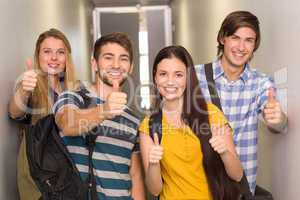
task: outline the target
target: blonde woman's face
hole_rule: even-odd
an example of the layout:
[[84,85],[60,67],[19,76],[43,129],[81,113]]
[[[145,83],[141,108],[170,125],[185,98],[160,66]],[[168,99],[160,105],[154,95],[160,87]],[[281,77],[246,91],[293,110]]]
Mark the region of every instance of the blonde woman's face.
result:
[[41,70],[49,75],[56,75],[60,73],[61,72],[65,71],[67,54],[67,51],[64,44],[62,40],[54,38],[55,37],[49,37],[44,40],[41,44],[39,54],[39,64],[41,68]]

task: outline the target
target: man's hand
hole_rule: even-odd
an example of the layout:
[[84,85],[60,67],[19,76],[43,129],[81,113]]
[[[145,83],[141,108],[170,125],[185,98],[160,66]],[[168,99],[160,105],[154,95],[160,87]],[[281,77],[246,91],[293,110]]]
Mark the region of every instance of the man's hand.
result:
[[281,108],[280,104],[275,98],[275,93],[274,88],[269,88],[268,91],[268,99],[263,111],[263,115],[267,125],[277,125],[282,123],[284,119],[284,115]]
[[113,92],[109,95],[108,96],[106,101],[103,105],[103,111],[105,116],[110,119],[115,117],[116,116],[121,115],[126,107],[127,101],[127,94],[119,91],[119,84],[117,81],[113,83]]

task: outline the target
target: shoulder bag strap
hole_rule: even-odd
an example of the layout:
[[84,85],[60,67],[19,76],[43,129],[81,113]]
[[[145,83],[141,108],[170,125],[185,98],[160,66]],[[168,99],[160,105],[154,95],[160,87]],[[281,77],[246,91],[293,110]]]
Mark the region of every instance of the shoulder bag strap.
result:
[[[213,70],[212,63],[209,63],[204,65],[205,73],[209,91],[212,103],[215,105],[223,112],[221,104],[220,99],[217,92],[215,82],[213,78]],[[249,184],[246,177],[245,173],[244,171],[243,176],[240,182],[242,196],[244,196],[240,199],[249,200],[252,198],[252,194],[249,187]]]

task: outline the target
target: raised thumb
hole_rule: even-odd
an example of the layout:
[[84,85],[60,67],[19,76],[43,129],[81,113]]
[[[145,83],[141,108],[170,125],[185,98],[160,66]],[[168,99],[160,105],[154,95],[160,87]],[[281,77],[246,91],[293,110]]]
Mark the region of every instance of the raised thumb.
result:
[[159,138],[157,133],[154,133],[154,139],[153,137],[154,141],[154,144],[158,146],[159,144]]
[[268,101],[271,102],[275,101],[275,92],[274,87],[273,89],[272,87],[268,89]]
[[26,70],[32,70],[34,68],[33,65],[32,59],[28,58],[27,60],[26,58]]

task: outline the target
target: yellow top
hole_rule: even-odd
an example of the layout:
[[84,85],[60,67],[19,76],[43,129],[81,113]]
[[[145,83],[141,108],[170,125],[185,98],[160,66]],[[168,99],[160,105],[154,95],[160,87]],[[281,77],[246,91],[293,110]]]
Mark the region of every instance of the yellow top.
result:
[[[163,200],[170,199],[180,199],[182,200],[187,199],[208,200],[212,200],[202,162],[203,157],[199,139],[188,126],[177,128],[168,123],[166,118],[163,116],[162,122],[163,130],[163,134],[161,144],[164,149],[164,153],[161,162],[161,170],[163,181],[163,188],[159,198]],[[221,125],[227,123],[227,121],[222,112],[215,106],[209,103],[207,106],[209,115],[209,122],[213,125]],[[139,130],[145,134],[149,134],[149,128],[148,124],[149,120],[147,116],[141,124]]]

